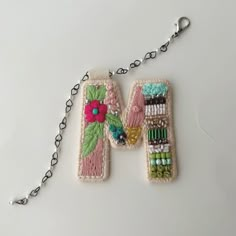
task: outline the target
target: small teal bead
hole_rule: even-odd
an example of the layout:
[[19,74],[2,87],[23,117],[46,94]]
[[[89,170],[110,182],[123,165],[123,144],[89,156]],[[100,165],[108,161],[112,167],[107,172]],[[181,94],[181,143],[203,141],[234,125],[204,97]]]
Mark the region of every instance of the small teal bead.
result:
[[156,162],[157,165],[161,165],[161,159],[157,159]]
[[151,159],[150,162],[153,167],[156,163],[155,159]]
[[166,165],[167,162],[166,159],[162,159],[162,164],[165,165]]
[[109,128],[110,131],[112,132],[116,132],[116,127],[114,125],[110,125]]
[[172,161],[169,157],[167,160],[167,165],[171,165]]
[[92,111],[93,114],[96,115],[99,113],[98,109],[96,108],[95,107]]

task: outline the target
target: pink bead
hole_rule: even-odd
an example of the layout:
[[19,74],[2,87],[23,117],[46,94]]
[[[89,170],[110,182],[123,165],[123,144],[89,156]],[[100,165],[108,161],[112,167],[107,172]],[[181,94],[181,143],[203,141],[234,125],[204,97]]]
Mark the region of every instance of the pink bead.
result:
[[141,110],[141,108],[135,105],[135,106],[132,107],[132,111],[137,113],[138,112],[142,111]]
[[111,99],[110,102],[113,106],[116,102],[116,100],[115,99]]
[[114,92],[109,92],[109,97],[111,98],[115,98],[115,96]]
[[119,112],[119,108],[115,105],[113,105],[109,108],[111,108],[111,110],[118,110]]
[[112,83],[108,83],[106,87],[108,91],[109,90],[112,90],[113,86]]
[[111,103],[111,99],[108,95],[104,100],[104,103],[109,104]]

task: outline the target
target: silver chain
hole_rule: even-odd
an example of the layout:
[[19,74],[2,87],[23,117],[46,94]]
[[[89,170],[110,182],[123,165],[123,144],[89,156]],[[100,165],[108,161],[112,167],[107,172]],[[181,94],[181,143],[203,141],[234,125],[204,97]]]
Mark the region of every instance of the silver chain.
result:
[[115,74],[119,75],[126,74],[131,70],[132,70],[138,67],[142,64],[150,60],[150,59],[154,59],[160,54],[167,51],[169,46],[171,42],[173,42],[175,38],[177,38],[180,34],[181,33],[190,26],[190,20],[186,17],[180,17],[175,24],[176,28],[175,32],[168,38],[167,42],[162,45],[158,48],[154,50],[150,51],[145,54],[143,58],[134,60],[133,62],[129,64],[129,67],[125,68],[120,67],[115,71],[111,72],[111,75],[115,75]]
[[[71,90],[69,99],[66,101],[65,112],[64,116],[62,120],[59,124],[59,131],[54,140],[55,150],[51,157],[50,164],[48,169],[42,178],[40,184],[30,191],[25,197],[9,201],[11,205],[15,204],[22,205],[26,205],[29,201],[30,198],[36,197],[39,193],[43,185],[53,176],[53,172],[55,167],[58,163],[59,155],[64,132],[67,126],[68,116],[72,109],[74,99],[78,93],[81,85],[85,81],[89,79],[88,71],[80,80]],[[184,31],[190,24],[190,20],[186,17],[180,17],[176,23],[175,22],[176,27],[176,31],[168,38],[167,42],[160,46],[160,48],[147,52],[143,58],[134,60],[129,66],[128,68],[123,68],[121,67],[114,71],[109,73],[111,78],[114,74],[118,75],[127,74],[131,70],[135,69],[145,62],[149,61],[151,59],[155,59],[157,56],[159,54],[167,51],[169,46],[172,41],[180,35],[180,33]]]

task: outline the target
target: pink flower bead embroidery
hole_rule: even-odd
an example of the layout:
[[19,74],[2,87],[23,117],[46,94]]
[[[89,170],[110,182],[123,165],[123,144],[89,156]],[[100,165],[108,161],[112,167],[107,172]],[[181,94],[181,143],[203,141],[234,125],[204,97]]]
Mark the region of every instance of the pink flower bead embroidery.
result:
[[86,121],[91,123],[92,122],[98,121],[98,122],[102,123],[104,122],[106,117],[105,116],[107,112],[107,105],[103,104],[99,104],[101,103],[97,100],[94,100],[85,106],[85,111],[84,109],[85,115],[85,117]]

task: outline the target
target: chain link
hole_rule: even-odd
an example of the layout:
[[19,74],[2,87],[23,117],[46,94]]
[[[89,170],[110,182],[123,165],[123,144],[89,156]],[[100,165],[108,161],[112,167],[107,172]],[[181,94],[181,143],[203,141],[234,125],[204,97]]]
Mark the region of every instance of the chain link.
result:
[[59,131],[57,135],[56,134],[54,143],[55,147],[55,151],[52,155],[49,168],[48,169],[45,173],[41,180],[40,184],[33,189],[29,194],[22,198],[11,201],[10,200],[10,204],[26,205],[29,201],[29,199],[37,196],[40,191],[42,187],[53,175],[53,171],[55,167],[58,163],[60,148],[63,138],[63,133],[67,127],[67,123],[68,119],[67,120],[68,115],[71,111],[73,106],[73,101],[76,95],[77,95],[80,88],[81,83],[89,79],[88,71],[82,78],[71,90],[70,94],[70,98],[66,101],[65,112],[64,116],[62,120],[59,124]]
[[123,68],[121,67],[116,70],[116,71],[110,73],[113,75],[117,74],[118,75],[123,75],[128,73],[129,71],[138,67],[142,64],[146,62],[151,59],[155,59],[158,55],[162,53],[167,52],[169,46],[171,42],[173,42],[175,38],[177,38],[182,31],[176,31],[168,38],[167,42],[162,45],[158,48],[152,51],[147,52],[142,59],[137,59],[133,61],[135,62],[130,63],[129,67],[127,68]]
[[[29,199],[37,196],[40,191],[42,187],[53,175],[53,171],[55,167],[58,163],[60,147],[63,139],[63,134],[67,126],[68,116],[72,109],[73,105],[73,101],[78,92],[80,88],[81,83],[89,79],[88,71],[75,86],[71,90],[69,99],[66,102],[65,112],[64,116],[62,120],[59,124],[59,131],[55,138],[54,144],[55,146],[55,151],[52,155],[49,168],[44,175],[42,179],[40,184],[33,189],[29,194],[24,197],[20,199],[13,200],[9,202],[11,205],[15,204],[22,205],[26,205],[29,201]],[[115,74],[119,75],[123,75],[128,73],[132,69],[139,67],[143,63],[149,60],[156,58],[159,53],[163,53],[167,51],[170,44],[174,39],[178,37],[180,33],[186,29],[190,25],[190,21],[187,17],[182,17],[178,19],[176,25],[176,30],[167,41],[167,42],[162,45],[158,49],[148,52],[144,55],[143,59],[137,59],[130,63],[129,68],[124,68],[120,67],[115,71],[109,73],[110,77],[114,76]],[[183,25],[183,21],[186,23]]]

